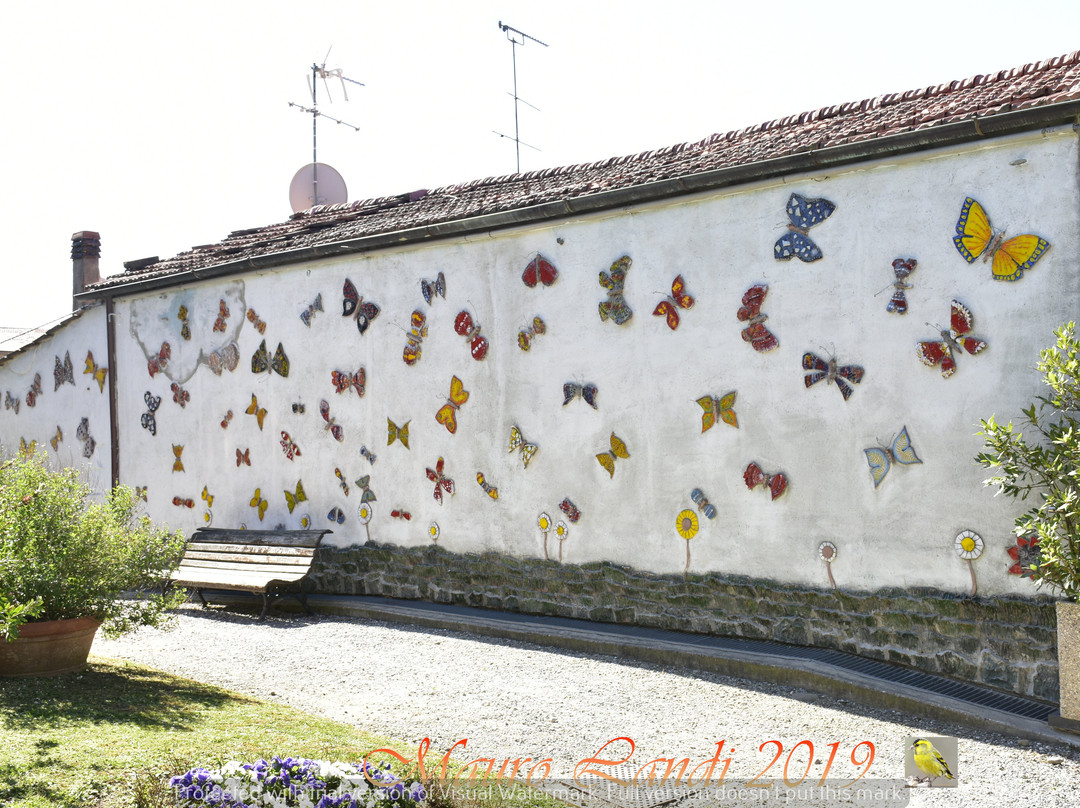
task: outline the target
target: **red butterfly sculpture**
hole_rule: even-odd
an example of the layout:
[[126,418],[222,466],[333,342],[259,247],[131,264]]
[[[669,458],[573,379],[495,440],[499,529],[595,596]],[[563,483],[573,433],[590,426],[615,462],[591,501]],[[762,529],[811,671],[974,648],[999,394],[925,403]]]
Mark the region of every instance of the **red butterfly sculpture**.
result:
[[391,517],[396,518],[401,518],[407,520],[411,520],[411,513],[399,509],[395,509],[390,512]]
[[433,497],[441,506],[443,503],[443,492],[445,489],[446,494],[451,495],[455,494],[455,485],[453,480],[445,476],[443,472],[444,466],[444,459],[440,456],[434,470],[426,467],[426,475],[429,480],[435,483]]
[[171,389],[173,394],[173,401],[184,409],[190,400],[190,394],[177,383],[173,382],[171,385]]
[[454,326],[455,332],[470,341],[471,352],[474,359],[481,360],[485,357],[488,349],[488,341],[480,333],[480,325],[476,324],[468,311],[463,310],[456,316]]
[[667,325],[672,330],[676,330],[680,321],[678,309],[691,309],[695,302],[692,296],[684,292],[685,282],[682,276],[678,275],[673,281],[671,296],[660,302],[653,311],[653,316],[666,316]]
[[329,404],[325,399],[320,401],[319,406],[321,416],[326,423],[325,429],[330,432],[337,441],[343,441],[343,428],[337,424],[335,420],[330,417]]
[[246,448],[243,452],[238,448],[236,448],[236,463],[237,467],[244,465],[251,466],[250,455],[250,448]]
[[301,455],[300,449],[287,432],[281,430],[281,439],[280,443],[284,453],[289,460],[293,460],[297,456]]
[[763,324],[767,317],[759,311],[768,289],[767,284],[755,284],[749,288],[742,298],[742,306],[739,310],[737,316],[740,321],[748,321],[749,325],[741,332],[743,340],[750,343],[754,349],[760,352],[766,352],[778,348],[778,340]]
[[559,507],[567,516],[572,523],[576,523],[580,519],[581,514],[577,507],[568,498],[564,498]]
[[151,356],[148,360],[148,372],[151,377],[165,369],[171,356],[171,348],[168,342],[163,342],[160,350],[156,356]]
[[907,312],[908,305],[904,291],[913,287],[905,282],[907,277],[917,268],[917,259],[902,259],[898,258],[893,261],[892,265],[895,277],[893,294],[887,306],[887,312],[894,312],[902,315]]
[[365,386],[366,376],[364,367],[360,367],[356,373],[351,374],[345,371],[336,370],[332,371],[332,383],[337,393],[341,393],[345,392],[351,388],[357,392],[358,396],[363,397],[365,393]]
[[920,341],[917,346],[917,354],[922,362],[928,366],[933,367],[940,363],[943,378],[948,378],[955,372],[956,366],[954,352],[960,353],[961,348],[973,356],[988,346],[984,341],[968,336],[973,326],[973,317],[970,311],[954,298],[951,303],[951,330],[941,330],[941,341]]
[[539,283],[545,286],[550,286],[558,279],[558,272],[554,265],[540,254],[539,253],[528,263],[521,278],[527,287],[533,288]]
[[786,489],[788,481],[785,475],[781,473],[766,475],[756,463],[751,462],[744,471],[744,481],[749,489],[753,489],[759,485],[765,485],[770,490],[772,500],[776,499],[783,494]]
[[215,321],[213,328],[213,332],[225,332],[227,323],[225,322],[230,316],[230,311],[224,299],[219,299],[219,314]]

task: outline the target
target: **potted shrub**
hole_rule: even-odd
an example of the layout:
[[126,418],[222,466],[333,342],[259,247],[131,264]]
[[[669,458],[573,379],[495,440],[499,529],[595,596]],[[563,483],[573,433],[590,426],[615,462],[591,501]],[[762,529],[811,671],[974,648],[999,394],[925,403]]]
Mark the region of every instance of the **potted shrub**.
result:
[[985,483],[999,488],[1002,493],[1024,500],[1034,493],[1035,505],[1015,519],[1014,530],[1031,557],[1018,559],[1024,575],[1065,599],[1057,603],[1060,686],[1060,715],[1050,718],[1053,725],[1080,732],[1080,347],[1075,324],[1071,322],[1056,330],[1057,345],[1042,351],[1036,367],[1050,391],[1021,414],[1026,435],[1009,424],[1001,425],[992,417],[982,422],[981,436],[985,439],[984,451],[975,458],[983,466],[998,472]]
[[42,459],[24,454],[0,464],[0,675],[35,675],[65,672],[83,667],[98,626],[111,636],[142,626],[159,624],[186,595],[182,590],[163,595],[147,592],[166,578],[183,552],[184,536],[154,526],[147,517],[137,515],[137,497],[129,487],[118,487],[96,502],[75,469],[50,470]]

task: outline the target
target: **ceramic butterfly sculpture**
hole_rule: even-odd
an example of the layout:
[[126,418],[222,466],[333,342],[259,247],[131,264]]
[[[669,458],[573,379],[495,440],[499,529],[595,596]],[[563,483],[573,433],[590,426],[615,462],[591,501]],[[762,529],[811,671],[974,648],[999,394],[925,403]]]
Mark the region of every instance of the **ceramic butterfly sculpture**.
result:
[[328,512],[327,517],[329,521],[340,525],[345,522],[345,516],[340,507],[335,506]]
[[581,518],[581,514],[579,510],[569,498],[564,498],[559,507],[567,516],[567,517],[572,523],[576,523]]
[[248,308],[246,314],[246,319],[250,322],[260,335],[264,334],[266,329],[266,323],[260,319],[253,308]]
[[905,426],[893,441],[891,447],[881,448],[869,448],[864,450],[866,455],[875,488],[880,484],[888,473],[893,462],[905,465],[918,464],[923,463],[917,456],[911,442]]
[[250,414],[256,417],[260,432],[263,428],[264,420],[267,414],[267,409],[259,407],[256,395],[252,394],[251,402],[248,408],[245,410],[246,414]]
[[87,417],[83,417],[76,431],[76,436],[79,441],[83,443],[83,457],[90,458],[93,454],[96,447],[96,442],[89,432],[89,423]]
[[601,301],[598,305],[599,315],[602,322],[611,319],[618,325],[622,325],[632,317],[633,312],[625,301],[623,293],[626,275],[632,262],[629,256],[622,256],[611,265],[610,272],[600,271],[599,276],[599,284],[607,290],[607,300]]
[[793,192],[786,206],[786,211],[790,221],[788,228],[789,232],[776,241],[774,247],[774,257],[778,260],[789,260],[794,257],[806,263],[817,261],[823,257],[821,250],[809,237],[808,232],[810,228],[824,221],[835,211],[835,204],[823,198],[807,199]]
[[709,520],[714,519],[717,513],[715,508],[705,497],[701,489],[695,488],[691,493],[691,499]]
[[376,455],[372,453],[368,450],[366,446],[362,445],[360,449],[360,455],[369,461],[370,464],[374,465],[376,461]]
[[1023,277],[1024,271],[1031,268],[1051,246],[1049,242],[1035,235],[1023,234],[1005,240],[1003,232],[995,232],[982,206],[971,197],[967,197],[962,207],[953,241],[956,249],[969,265],[981,256],[984,263],[992,260],[992,278],[996,280],[1015,281]]
[[906,283],[906,279],[917,267],[917,259],[898,259],[894,260],[892,264],[895,280],[893,284],[894,292],[887,306],[887,312],[904,315],[908,309],[908,304],[904,291],[913,287]]
[[201,499],[207,503],[207,507],[209,508],[213,506],[214,499],[213,495],[209,493],[208,488],[205,484],[201,494]]
[[[99,384],[99,392],[103,392],[109,368],[98,366],[94,359],[92,352],[88,351],[85,363],[84,375],[92,375],[93,379]],[[38,384],[40,389],[40,377],[38,377]]]
[[26,396],[26,402],[28,407],[35,408],[38,396],[42,395],[43,391],[40,373],[35,373],[34,378]]
[[411,520],[411,513],[400,509],[393,509],[390,513],[391,517],[395,518],[399,518],[407,520]]
[[742,298],[742,305],[737,314],[738,320],[750,323],[741,332],[743,340],[749,343],[757,352],[765,352],[770,351],[778,347],[778,339],[762,324],[768,319],[767,315],[761,314],[760,308],[768,290],[767,284],[755,284],[748,289]]
[[522,280],[527,287],[535,288],[538,283],[544,286],[551,286],[558,279],[558,271],[550,261],[539,253],[528,263],[522,275]]
[[546,324],[538,315],[532,319],[532,324],[519,331],[517,342],[522,351],[529,351],[533,339],[536,335],[540,335],[546,333]]
[[147,493],[147,486],[135,486],[135,490],[137,497],[145,502],[149,501],[148,500]]
[[498,489],[487,482],[482,472],[478,471],[476,475],[477,483],[491,499],[498,499]]
[[403,350],[403,361],[408,365],[412,366],[420,359],[422,343],[428,332],[425,315],[419,310],[414,310],[411,315],[410,326],[410,332],[406,335],[407,343]]
[[219,299],[219,312],[212,329],[215,332],[225,333],[227,326],[227,321],[231,313],[224,299]]
[[748,489],[752,490],[759,485],[763,485],[769,489],[773,501],[785,492],[788,482],[786,476],[782,473],[766,475],[756,463],[750,462],[744,472],[744,481]]
[[11,391],[6,391],[5,398],[5,409],[14,410],[15,414],[18,414],[21,404],[21,400],[18,396],[12,395]]
[[373,320],[378,316],[381,311],[379,306],[372,302],[364,300],[358,293],[355,287],[350,280],[345,279],[343,286],[343,300],[342,304],[343,310],[342,317],[351,317],[355,319],[358,332],[364,334]]
[[363,503],[372,502],[376,501],[376,496],[369,486],[370,484],[370,475],[366,475],[355,480],[355,483],[358,488],[362,490],[361,501]]
[[695,301],[693,297],[685,292],[685,282],[681,274],[672,281],[671,295],[657,305],[653,312],[653,316],[665,316],[668,327],[672,330],[676,330],[680,322],[679,309],[687,310],[693,307]]
[[387,419],[388,427],[388,435],[387,446],[394,444],[395,440],[400,440],[407,450],[409,447],[409,425],[412,421],[407,421],[403,426],[399,427],[390,419]]
[[298,502],[308,501],[302,484],[302,480],[298,480],[295,488],[295,492],[287,490],[283,490],[289,513],[292,514]]
[[63,440],[63,434],[61,429],[59,425],[57,425],[56,432],[55,436],[49,439],[50,444],[51,444],[54,451],[58,451],[58,446]]
[[[20,437],[20,455],[26,457],[32,457],[36,451],[36,440],[31,440],[28,444],[24,437]],[[84,456],[89,457],[92,452],[92,448],[90,454],[87,454],[84,447]]]
[[475,360],[483,360],[489,347],[487,339],[480,334],[481,326],[475,323],[470,313],[463,309],[455,318],[454,327],[455,332],[469,340],[471,353]]
[[173,394],[173,401],[178,404],[181,408],[186,408],[186,404],[190,402],[190,394],[177,383],[173,382],[170,388]]
[[188,320],[188,311],[186,305],[180,305],[178,310],[177,317],[182,322],[181,335],[185,341],[189,341],[191,337],[190,326]]
[[805,352],[802,358],[802,368],[808,372],[804,378],[804,384],[808,388],[819,381],[835,382],[845,401],[849,398],[854,389],[851,385],[860,383],[864,375],[864,370],[861,366],[851,365],[838,366],[835,359],[825,360],[810,352]]
[[351,389],[355,390],[359,397],[363,397],[365,393],[366,375],[365,369],[361,366],[355,373],[350,373],[346,371],[334,370],[331,374],[331,380],[336,392],[339,394],[343,393]]
[[261,488],[256,488],[252,497],[249,503],[250,507],[257,509],[259,521],[262,521],[269,504],[267,500],[262,497],[261,492]]
[[538,449],[537,445],[526,441],[519,428],[515,424],[511,429],[508,453],[512,453],[516,450],[520,449],[523,468],[526,468]]
[[984,341],[968,336],[973,326],[973,317],[970,311],[954,298],[951,303],[951,329],[940,331],[941,341],[922,341],[917,344],[917,354],[922,362],[930,367],[940,364],[943,378],[949,378],[955,371],[956,367],[954,351],[958,354],[962,349],[973,356],[988,346]]
[[451,382],[450,395],[446,403],[436,413],[436,421],[444,425],[449,433],[455,433],[457,428],[456,411],[469,399],[469,392],[464,390],[462,381],[457,377],[453,375]]
[[610,477],[614,478],[615,464],[617,458],[628,459],[630,456],[628,450],[624,441],[619,438],[612,432],[610,438],[610,451],[603,452],[596,455],[596,458],[602,467],[608,471]]
[[300,318],[305,325],[310,328],[311,322],[315,312],[324,312],[321,292],[319,292],[313,302],[304,311],[299,314]]
[[215,375],[220,376],[225,369],[232,373],[239,364],[239,348],[235,342],[231,342],[222,348],[211,352],[207,357],[207,363],[211,371]]
[[239,448],[235,448],[236,456],[236,465],[238,468],[243,465],[251,466],[250,453],[250,448],[245,448],[242,453]]
[[344,475],[340,469],[340,468],[335,467],[335,476],[339,479],[339,484],[343,491],[346,497],[350,495],[350,489]]
[[426,467],[426,475],[429,480],[435,483],[433,495],[434,499],[441,505],[443,504],[443,491],[448,495],[453,495],[455,491],[454,481],[444,475],[444,459],[440,456],[434,470]]
[[702,434],[716,424],[718,418],[728,425],[738,428],[737,416],[733,409],[738,391],[732,391],[720,398],[707,395],[696,400],[703,410],[702,419]]
[[234,416],[233,412],[230,408],[220,423],[221,428],[227,429],[232,420]]
[[282,430],[280,444],[286,457],[291,461],[296,457],[301,455],[300,448],[286,431]]
[[289,360],[283,349],[282,343],[279,343],[273,357],[269,356],[265,340],[262,340],[259,347],[253,355],[251,362],[252,372],[256,374],[264,372],[268,373],[272,371],[278,373],[282,378],[287,378],[289,374]]
[[194,507],[194,500],[190,498],[185,498],[178,496],[174,496],[172,502],[173,506],[185,507],[190,509]]
[[[174,456],[174,461],[172,469],[173,472],[185,472],[182,460],[182,454],[184,449],[184,445],[172,445],[172,449]],[[85,424],[86,419],[83,419]]]
[[[171,357],[171,347],[168,342],[163,342],[157,354],[149,357],[147,362],[148,374],[152,377],[166,368]],[[54,375],[58,372],[54,370]],[[60,382],[57,382],[58,387]]]
[[424,279],[421,280],[421,291],[426,303],[430,305],[436,295],[445,299],[446,290],[444,273],[441,270],[435,280],[431,281]]
[[67,382],[73,385],[75,384],[73,370],[73,366],[70,357],[70,352],[66,352],[62,363],[58,356],[55,356],[54,378],[54,393],[63,384]]
[[567,405],[576,397],[580,397],[588,403],[592,408],[597,409],[597,404],[598,388],[595,384],[589,383],[582,385],[572,382],[568,382],[563,385],[564,400],[563,406]]
[[343,428],[335,422],[337,420],[330,417],[330,411],[329,402],[325,400],[320,400],[319,407],[320,415],[326,423],[325,429],[339,442],[343,441]]
[[306,405],[301,402],[295,402],[291,404],[291,409],[294,414],[304,414],[306,411]]
[[157,427],[155,414],[159,407],[161,402],[161,396],[153,396],[150,391],[145,391],[144,396],[144,401],[148,410],[141,416],[141,424],[143,428],[150,432],[151,436],[156,436]]

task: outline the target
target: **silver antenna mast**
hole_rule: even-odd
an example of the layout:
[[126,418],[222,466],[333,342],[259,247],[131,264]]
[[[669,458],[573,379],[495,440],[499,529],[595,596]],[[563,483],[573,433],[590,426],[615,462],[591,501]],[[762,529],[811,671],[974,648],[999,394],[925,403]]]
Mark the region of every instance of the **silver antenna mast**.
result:
[[330,98],[329,79],[338,79],[341,83],[341,88],[344,98],[348,102],[347,87],[346,82],[361,86],[366,86],[362,83],[345,76],[340,68],[328,70],[325,64],[330,52],[329,49],[322,65],[312,64],[311,69],[311,75],[308,79],[308,85],[311,98],[311,106],[309,107],[290,101],[289,106],[312,115],[313,156],[312,161],[312,200],[320,199],[318,192],[317,128],[318,119],[322,117],[359,132],[360,128],[348,122],[323,114],[318,107],[317,93],[318,79],[322,79],[327,97]]
[[[521,31],[499,21],[498,26],[506,35],[512,46],[513,76],[513,90],[515,129],[514,141],[516,149],[516,161],[517,173],[521,172],[520,161],[520,146],[525,145],[538,151],[539,149],[521,141],[519,136],[518,105],[519,101],[539,111],[536,107],[520,98],[517,91],[516,62],[516,46],[525,44],[527,39],[545,47],[549,47],[547,44]],[[493,130],[495,134],[505,138],[509,136]]]

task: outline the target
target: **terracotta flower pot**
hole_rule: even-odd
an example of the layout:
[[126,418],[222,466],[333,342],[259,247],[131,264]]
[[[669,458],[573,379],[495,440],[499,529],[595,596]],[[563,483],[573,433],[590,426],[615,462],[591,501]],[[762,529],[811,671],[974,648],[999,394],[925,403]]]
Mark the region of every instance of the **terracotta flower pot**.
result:
[[84,617],[73,619],[27,623],[20,627],[18,638],[10,642],[0,638],[0,677],[50,676],[81,670],[86,667],[88,655],[100,622],[92,618]]

